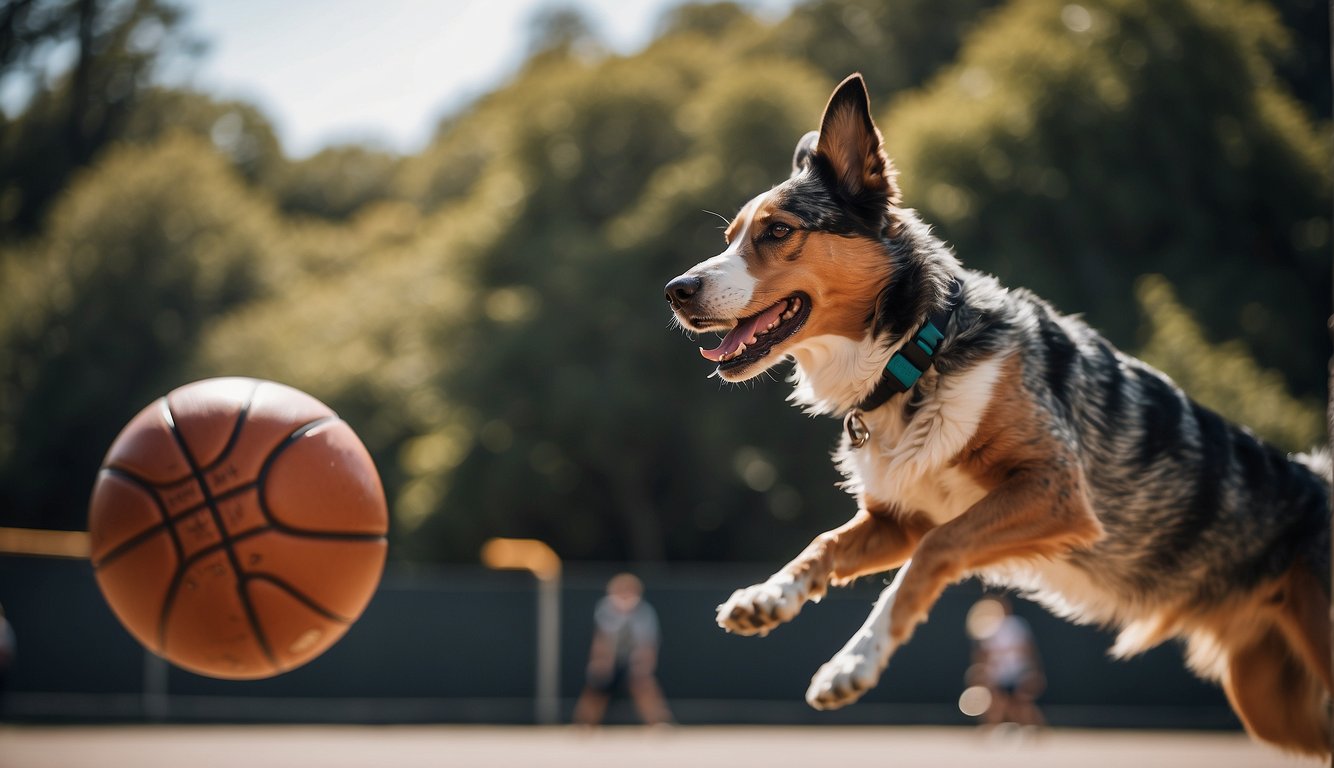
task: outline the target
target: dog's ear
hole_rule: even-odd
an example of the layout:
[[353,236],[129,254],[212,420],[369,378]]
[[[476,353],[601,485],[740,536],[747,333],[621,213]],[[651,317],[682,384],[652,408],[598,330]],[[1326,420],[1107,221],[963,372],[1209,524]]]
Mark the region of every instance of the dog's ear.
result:
[[803,136],[797,144],[792,161],[792,176],[796,176],[806,170],[810,165],[811,159],[815,152],[819,137],[819,131],[810,131]]
[[815,152],[827,162],[841,193],[850,203],[880,206],[898,204],[899,194],[895,178],[896,172],[884,150],[882,136],[871,117],[867,90],[860,74],[852,74],[836,88],[824,111]]

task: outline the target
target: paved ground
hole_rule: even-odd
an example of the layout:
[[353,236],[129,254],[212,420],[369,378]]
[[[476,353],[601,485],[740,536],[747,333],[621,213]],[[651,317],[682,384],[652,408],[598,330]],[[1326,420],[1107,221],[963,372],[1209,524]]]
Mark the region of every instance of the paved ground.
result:
[[0,725],[0,768],[414,768],[577,768],[706,768],[743,765],[758,768],[864,765],[922,768],[1124,768],[1314,768],[1320,761],[1297,759],[1249,742],[1243,734],[1229,733],[1053,730],[1034,737],[952,728],[869,727],[683,727],[664,729],[618,727],[586,732],[570,728],[389,726],[383,727],[202,726],[23,727]]

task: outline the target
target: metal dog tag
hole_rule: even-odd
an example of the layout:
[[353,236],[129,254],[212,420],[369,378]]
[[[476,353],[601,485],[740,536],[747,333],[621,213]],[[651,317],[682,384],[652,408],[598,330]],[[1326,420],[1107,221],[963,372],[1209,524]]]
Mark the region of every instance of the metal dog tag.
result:
[[867,443],[870,437],[870,432],[859,410],[854,409],[845,416],[844,425],[851,447],[855,449],[862,447]]

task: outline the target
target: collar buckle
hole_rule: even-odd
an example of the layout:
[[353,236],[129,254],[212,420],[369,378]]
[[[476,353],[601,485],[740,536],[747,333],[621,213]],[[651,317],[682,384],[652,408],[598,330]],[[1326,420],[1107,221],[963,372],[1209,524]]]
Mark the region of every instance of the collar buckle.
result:
[[854,408],[846,414],[844,421],[844,428],[850,444],[853,449],[858,449],[862,447],[868,442],[871,435],[870,429],[866,424],[862,412],[858,409]]

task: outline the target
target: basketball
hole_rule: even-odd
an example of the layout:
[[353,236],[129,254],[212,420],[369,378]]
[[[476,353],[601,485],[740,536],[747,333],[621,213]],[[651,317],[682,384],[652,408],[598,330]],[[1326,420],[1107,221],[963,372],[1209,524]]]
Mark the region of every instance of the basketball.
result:
[[378,584],[386,558],[388,518],[383,488],[369,453],[349,425],[316,398],[280,383],[244,378],[219,378],[195,382],[176,389],[141,410],[114,439],[96,478],[89,509],[90,555],[100,589],[123,626],[144,646],[178,666],[199,674],[228,679],[256,679],[289,671],[317,657],[337,641],[364,610]]

